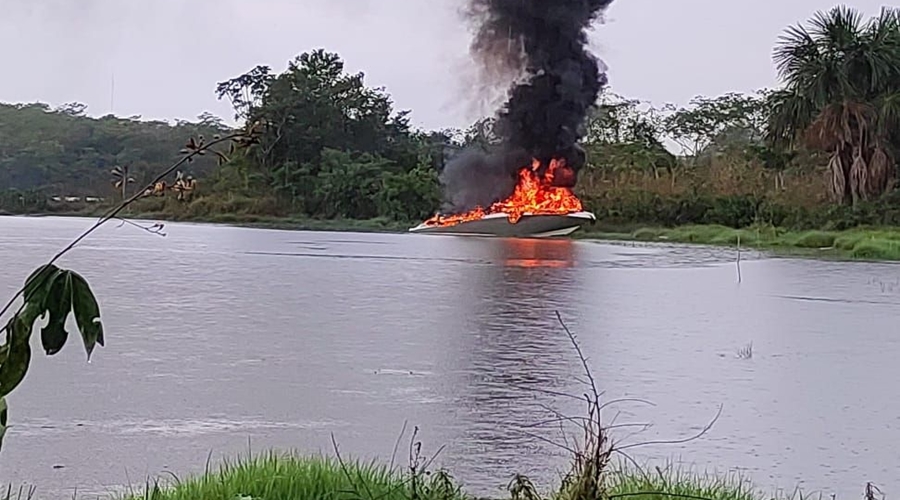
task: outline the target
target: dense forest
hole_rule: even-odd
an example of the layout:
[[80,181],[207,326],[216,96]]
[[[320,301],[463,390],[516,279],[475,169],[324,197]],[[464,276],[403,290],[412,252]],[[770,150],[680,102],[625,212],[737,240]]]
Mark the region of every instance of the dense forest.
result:
[[[211,136],[224,130],[221,120],[209,115],[201,116],[197,123],[180,122],[174,125],[164,122],[141,121],[139,117],[121,118],[110,116],[95,119],[86,116],[86,106],[78,103],[68,104],[55,109],[41,103],[18,105],[0,104],[0,187],[23,192],[39,192],[45,195],[107,196],[114,193],[111,187],[111,169],[119,165],[129,165],[136,183],[145,182],[163,166],[173,162],[187,137],[200,134]],[[216,161],[200,161],[194,167],[199,175],[207,175],[213,172]]]
[[[607,221],[656,224],[717,223],[738,227],[759,223],[799,227],[833,227],[863,224],[900,224],[900,204],[895,203],[893,187],[900,155],[900,10],[886,9],[870,20],[850,8],[840,7],[818,14],[805,23],[786,29],[774,50],[774,61],[782,82],[778,88],[749,93],[696,98],[686,106],[658,106],[605,92],[588,121],[583,145],[589,156],[577,189],[588,208]],[[408,112],[395,110],[389,93],[365,85],[364,74],[347,74],[339,55],[320,49],[297,56],[281,74],[264,65],[215,86],[218,98],[230,100],[239,123],[265,122],[261,143],[219,168],[213,160],[196,162],[186,171],[200,182],[192,200],[179,204],[167,197],[144,199],[143,210],[179,218],[204,218],[219,213],[266,216],[414,221],[430,216],[442,205],[439,175],[443,166],[462,150],[491,143],[491,118],[463,130],[420,131],[409,126]],[[0,208],[9,211],[50,211],[53,196],[90,196],[116,199],[111,168],[127,164],[136,187],[175,160],[187,137],[225,132],[221,119],[205,114],[192,123],[145,122],[135,118],[87,118],[83,104],[70,104],[57,109],[33,104],[0,107]]]

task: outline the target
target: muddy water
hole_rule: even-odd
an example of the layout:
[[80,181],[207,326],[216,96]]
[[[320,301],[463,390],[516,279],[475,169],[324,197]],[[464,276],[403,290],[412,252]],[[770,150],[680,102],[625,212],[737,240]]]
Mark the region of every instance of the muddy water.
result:
[[[346,455],[389,460],[405,422],[408,426],[397,459],[405,462],[410,432],[417,425],[426,454],[445,446],[438,459],[475,493],[497,494],[516,471],[553,484],[566,465],[560,450],[531,434],[555,441],[559,430],[531,428],[547,418],[547,405],[575,415],[581,408],[566,398],[549,394],[580,391],[581,366],[555,315],[557,310],[577,336],[606,398],[642,398],[654,404],[621,403],[605,415],[622,423],[649,423],[651,428],[620,427],[615,435],[626,443],[685,438],[700,431],[721,410],[721,415],[706,436],[684,444],[638,446],[628,451],[640,462],[675,461],[698,470],[739,471],[767,491],[797,487],[846,497],[858,495],[867,480],[893,491],[900,486],[897,445],[900,440],[900,400],[891,388],[898,377],[900,270],[896,265],[775,259],[743,255],[741,284],[737,284],[733,250],[615,245],[586,242],[507,240],[410,235],[290,232],[172,224],[162,238],[129,226],[104,228],[64,262],[88,277],[101,301],[109,341],[87,365],[82,347],[73,341],[54,359],[37,354],[28,377],[10,399],[11,428],[0,461],[0,482],[36,484],[42,497],[94,496],[171,471],[181,476],[203,470],[206,461],[272,447],[330,454],[332,433]],[[89,224],[89,220],[0,218],[0,296],[9,297],[29,271]],[[738,359],[736,352],[752,343],[752,359]]]

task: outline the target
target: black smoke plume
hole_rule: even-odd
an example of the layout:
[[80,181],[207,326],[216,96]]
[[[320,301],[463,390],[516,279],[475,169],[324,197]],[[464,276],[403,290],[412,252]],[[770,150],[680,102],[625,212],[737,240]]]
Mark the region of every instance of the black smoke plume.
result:
[[542,169],[546,169],[551,159],[564,159],[568,169],[554,175],[554,185],[574,187],[578,172],[585,162],[585,153],[577,144],[583,136],[584,121],[607,81],[599,60],[587,51],[587,30],[613,0],[469,0],[468,17],[478,26],[471,48],[477,62],[503,72],[521,75],[509,91],[507,103],[497,113],[493,131],[498,140],[486,149],[465,151],[448,163],[441,175],[446,197],[445,213],[460,213],[478,206],[486,208],[512,194],[520,168],[531,165],[533,159],[540,160]]

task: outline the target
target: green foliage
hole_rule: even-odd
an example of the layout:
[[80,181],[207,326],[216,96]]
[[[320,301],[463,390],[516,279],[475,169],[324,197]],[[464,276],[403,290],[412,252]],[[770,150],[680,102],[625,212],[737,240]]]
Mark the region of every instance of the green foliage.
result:
[[407,172],[388,172],[383,175],[381,188],[378,195],[378,209],[381,216],[395,220],[404,220],[409,221],[426,219],[432,215],[441,202],[441,193],[439,189],[437,172],[426,165],[421,165]]
[[738,229],[717,225],[690,225],[673,228],[664,228],[654,227],[640,228],[628,234],[612,234],[612,239],[620,239],[642,241],[734,246],[738,244],[747,247],[796,251],[802,254],[820,256],[870,260],[900,260],[900,229],[873,229],[857,228],[840,231],[794,231],[769,225],[755,225],[742,229]]
[[376,197],[379,187],[379,177],[389,164],[387,160],[364,154],[354,159],[350,153],[325,148],[321,153],[321,163],[317,173],[314,193],[320,212],[328,218],[353,218],[366,219],[375,217],[378,212]]
[[[220,123],[207,116],[198,123],[178,122],[175,126],[164,122],[141,121],[137,118],[119,118],[112,116],[93,118],[83,115],[83,106],[75,104],[54,110],[43,104],[0,105],[0,209],[15,211],[25,206],[32,207],[52,196],[89,196],[104,197],[117,195],[111,184],[110,170],[119,165],[129,165],[131,175],[140,186],[146,184],[152,174],[172,163],[186,136],[203,135],[210,137],[225,131]],[[201,158],[191,166],[194,175],[207,175],[216,168],[215,160]],[[22,193],[34,193],[33,199],[21,200]],[[2,192],[8,189],[17,190],[13,192]]]
[[699,474],[686,470],[669,468],[663,469],[657,467],[653,473],[643,473],[626,469],[614,472],[610,476],[610,498],[622,497],[637,500],[671,500],[677,498],[687,498],[717,500],[759,500],[770,497],[762,494],[752,486],[750,482],[735,473],[725,475]]
[[21,382],[27,373],[31,358],[30,338],[35,322],[44,316],[48,323],[41,329],[41,341],[47,355],[54,355],[62,349],[68,338],[65,321],[73,314],[89,360],[96,345],[104,345],[103,330],[98,303],[88,283],[76,272],[59,268],[53,264],[39,267],[26,280],[23,290],[23,304],[17,313],[13,315],[5,328],[5,341],[0,347],[0,442],[6,429],[7,409],[5,399]]
[[585,142],[586,148],[591,157],[591,167],[601,169],[630,169],[651,171],[657,174],[659,169],[670,170],[676,167],[676,157],[666,149],[662,142],[665,132],[663,111],[644,106],[638,101],[625,99],[614,94],[606,94],[588,119]]
[[900,8],[883,8],[880,14],[866,22],[857,10],[844,6],[837,6],[826,12],[817,12],[807,24],[789,27],[780,39],[774,55],[777,69],[786,87],[770,94],[769,140],[773,144],[801,144],[828,154],[831,179],[829,190],[834,201],[844,203],[864,201],[880,195],[889,189],[890,181],[895,177],[900,151]]
[[715,98],[697,97],[691,100],[688,107],[677,110],[666,117],[664,125],[670,136],[677,143],[689,154],[696,157],[708,152],[712,149],[733,148],[741,148],[757,142],[763,137],[766,113],[763,100],[759,96],[728,93]]
[[[816,14],[807,25],[788,28],[776,48],[775,60],[785,88],[748,94],[728,93],[713,97],[696,96],[687,106],[654,106],[606,92],[588,118],[583,145],[589,156],[581,181],[587,199],[605,198],[609,217],[665,224],[719,224],[739,226],[762,221],[821,228],[831,219],[836,227],[873,218],[862,205],[879,203],[897,173],[900,145],[900,9],[886,9],[867,22],[853,9],[841,7]],[[216,86],[217,97],[231,101],[238,121],[266,124],[257,144],[220,169],[206,157],[194,164],[192,174],[202,180],[206,206],[169,206],[161,212],[175,219],[192,217],[210,207],[230,205],[223,199],[254,198],[265,200],[254,208],[265,212],[229,214],[235,217],[272,216],[313,219],[369,219],[377,217],[406,222],[430,217],[441,203],[438,173],[461,147],[483,148],[496,143],[492,118],[481,119],[466,130],[416,131],[410,125],[408,111],[397,110],[385,89],[368,87],[363,73],[348,73],[339,55],[319,48],[296,56],[281,73],[262,65]],[[0,191],[0,211],[19,213],[60,209],[47,201],[49,194],[114,195],[107,172],[119,165],[141,185],[152,166],[169,158],[187,132],[211,136],[225,129],[221,120],[205,112],[195,123],[169,124],[111,117],[88,118],[83,105],[73,103],[53,110],[42,104],[0,106],[0,186],[15,188]],[[811,210],[829,194],[836,201],[861,209],[857,212]],[[645,191],[628,199],[608,191]],[[829,183],[822,184],[818,168],[829,171]],[[809,186],[803,199],[790,190]],[[794,176],[793,188],[785,184],[786,176]],[[646,179],[654,180],[656,188],[647,190]]]
[[[218,500],[255,499],[278,500],[330,499],[405,500],[464,500],[474,498],[462,491],[450,475],[442,471],[424,474],[414,480],[377,464],[269,452],[262,455],[224,463],[219,469],[185,480],[175,479],[172,484],[148,483],[142,491],[131,491],[123,500]],[[762,494],[740,475],[732,473],[726,475],[700,474],[669,468],[655,470],[653,474],[623,468],[604,473],[607,490],[603,498],[635,498],[639,500],[669,500],[674,497],[681,497],[714,500],[759,500],[770,497]],[[511,500],[578,500],[583,497],[573,495],[570,488],[562,488],[545,497],[526,476],[518,475],[508,485]]]
[[225,464],[218,470],[196,478],[180,481],[169,487],[149,483],[144,492],[133,492],[124,500],[218,500],[255,499],[278,500],[360,499],[405,500],[416,498],[423,500],[462,500],[466,498],[445,474],[440,473],[421,479],[425,483],[412,492],[412,484],[419,484],[374,463],[342,462],[333,459],[317,457],[309,458],[273,453]]
[[246,74],[218,85],[219,98],[228,98],[235,106],[236,114],[268,123],[259,145],[249,152],[244,178],[249,180],[251,172],[291,207],[291,211],[310,217],[360,219],[383,216],[398,220],[409,220],[431,214],[438,206],[436,169],[443,165],[445,145],[451,140],[447,134],[421,134],[410,130],[406,112],[395,113],[390,98],[383,90],[365,87],[363,73],[345,74],[343,63],[337,54],[316,50],[301,55],[290,62],[285,72],[274,76],[267,67],[259,67]]

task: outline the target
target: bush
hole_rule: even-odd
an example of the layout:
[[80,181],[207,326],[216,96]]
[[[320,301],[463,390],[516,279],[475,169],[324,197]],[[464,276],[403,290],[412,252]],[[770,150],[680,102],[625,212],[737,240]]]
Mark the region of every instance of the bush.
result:
[[632,224],[672,228],[687,225],[715,225],[738,229],[760,224],[800,231],[820,231],[807,237],[820,239],[805,244],[826,247],[831,245],[816,245],[828,239],[823,232],[840,231],[865,226],[900,226],[900,191],[896,191],[880,199],[852,206],[828,205],[813,207],[796,206],[750,194],[721,196],[711,196],[692,193],[663,197],[657,194],[642,192],[620,193],[615,197],[583,197],[586,209],[594,212],[600,220],[621,225]]
[[835,242],[835,234],[822,231],[809,231],[799,234],[793,244],[793,246],[804,248],[829,248],[834,246]]
[[900,241],[878,238],[871,238],[858,241],[851,251],[851,257],[859,259],[888,260],[896,260],[900,259]]

